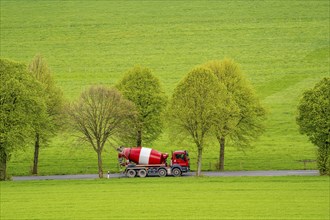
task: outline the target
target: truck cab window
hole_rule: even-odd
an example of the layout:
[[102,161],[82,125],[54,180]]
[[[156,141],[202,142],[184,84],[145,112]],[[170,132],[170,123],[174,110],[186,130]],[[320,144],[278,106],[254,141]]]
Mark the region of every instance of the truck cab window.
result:
[[180,159],[184,160],[185,159],[184,154],[176,154],[176,159]]

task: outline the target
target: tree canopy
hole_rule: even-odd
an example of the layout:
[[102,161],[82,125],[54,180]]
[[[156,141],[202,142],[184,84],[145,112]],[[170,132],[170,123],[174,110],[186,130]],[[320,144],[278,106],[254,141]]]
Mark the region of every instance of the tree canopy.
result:
[[140,66],[136,66],[128,71],[117,85],[117,88],[122,92],[123,96],[135,104],[138,114],[136,120],[132,122],[129,131],[121,138],[126,144],[130,144],[140,146],[144,143],[150,143],[159,137],[162,132],[163,126],[163,120],[162,116],[166,107],[167,99],[158,79],[152,73],[150,69]]
[[1,163],[0,172],[1,170],[0,180],[4,180],[6,177],[6,167],[11,155],[13,151],[20,148],[24,148],[26,144],[33,140],[34,135],[34,127],[41,126],[41,124],[47,123],[47,111],[41,84],[34,79],[27,71],[27,67],[23,64],[4,59],[0,59],[0,75],[1,79],[0,96],[0,157]]
[[205,67],[210,69],[216,76],[220,83],[224,84],[226,91],[226,102],[222,103],[227,107],[228,111],[222,116],[222,121],[215,126],[215,134],[220,144],[219,165],[219,170],[224,170],[225,143],[227,139],[231,140],[236,147],[242,149],[248,146],[259,136],[263,133],[264,127],[262,122],[265,118],[265,110],[261,105],[251,85],[244,76],[238,64],[230,59],[225,59],[220,61],[217,60],[208,62],[204,64]]
[[103,178],[102,159],[101,155],[105,144],[110,138],[118,137],[122,132],[126,130],[128,125],[127,121],[132,120],[136,115],[134,104],[127,100],[115,89],[102,86],[93,86],[83,92],[78,100],[72,103],[68,112],[71,119],[73,128],[78,132],[81,139],[91,145],[91,146],[97,154],[98,158],[98,167],[99,177]]
[[298,125],[302,134],[306,134],[311,142],[318,147],[318,164],[319,170],[321,174],[330,174],[329,165],[330,161],[329,156],[330,158],[330,78],[325,78],[318,82],[315,87],[304,92],[301,100],[298,106],[298,115],[296,119]]
[[202,155],[203,149],[207,135],[211,132],[211,128],[221,120],[221,116],[225,110],[226,106],[222,104],[225,103],[225,88],[217,79],[210,69],[203,67],[196,67],[184,77],[175,89],[170,102],[169,113],[171,124],[176,125],[176,129],[184,132],[189,136],[195,144],[198,152],[197,167],[197,175],[201,176],[202,160]]

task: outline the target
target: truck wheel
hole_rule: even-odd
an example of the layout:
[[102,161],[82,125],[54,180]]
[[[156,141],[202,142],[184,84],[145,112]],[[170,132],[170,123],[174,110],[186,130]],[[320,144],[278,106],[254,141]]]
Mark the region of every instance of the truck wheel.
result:
[[127,171],[127,176],[131,178],[134,178],[136,174],[136,171],[132,169],[131,169]]
[[162,168],[158,170],[158,175],[161,177],[165,177],[167,173],[165,169]]
[[142,178],[146,177],[147,175],[147,171],[144,169],[142,169],[138,171],[138,176]]
[[172,173],[174,177],[178,177],[181,176],[181,170],[178,168],[173,168]]

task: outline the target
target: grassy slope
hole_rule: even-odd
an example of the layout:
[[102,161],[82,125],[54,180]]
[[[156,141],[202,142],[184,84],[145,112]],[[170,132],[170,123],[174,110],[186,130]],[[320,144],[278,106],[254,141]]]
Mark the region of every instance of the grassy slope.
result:
[[[242,68],[255,87],[264,104],[269,110],[266,132],[255,145],[255,149],[242,153],[228,147],[226,157],[226,169],[299,169],[304,167],[295,160],[315,158],[313,146],[302,136],[298,133],[294,118],[298,99],[303,90],[310,87],[323,77],[329,75],[329,1],[268,1],[211,1],[207,2],[195,1],[167,1],[60,1],[1,1],[1,56],[25,62],[29,62],[36,53],[40,52],[46,57],[59,85],[63,88],[66,96],[69,100],[75,99],[85,87],[92,84],[102,84],[113,85],[127,69],[136,64],[145,65],[153,69],[155,74],[161,79],[169,95],[177,83],[192,67],[211,59],[233,58],[240,63]],[[40,174],[56,173],[96,172],[96,154],[88,149],[79,148],[73,144],[73,138],[63,133],[52,141],[49,147],[41,151]],[[27,174],[32,163],[32,151],[28,150],[13,156],[9,169],[13,175]],[[153,144],[154,148],[167,152],[173,149],[188,148],[195,157],[193,145],[185,143],[179,146],[170,142],[165,134],[161,139]],[[217,158],[217,146],[213,145],[204,153],[204,169],[212,169]],[[116,170],[114,154],[108,145],[104,158],[105,169]]]
[[45,181],[1,182],[1,219],[172,219],[176,218],[185,219],[297,219],[320,220],[329,218],[329,177],[239,177],[217,178],[166,178],[126,179],[68,181]]

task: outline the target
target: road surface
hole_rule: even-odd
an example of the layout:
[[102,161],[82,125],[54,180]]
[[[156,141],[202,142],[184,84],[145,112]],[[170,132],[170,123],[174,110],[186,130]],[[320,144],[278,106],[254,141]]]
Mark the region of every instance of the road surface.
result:
[[[202,172],[202,176],[223,177],[229,177],[252,176],[316,176],[320,173],[316,170],[277,170],[275,171],[233,171],[217,172],[213,171],[209,172]],[[62,180],[85,179],[97,179],[99,174],[80,174],[78,175],[61,175],[39,176],[14,176],[12,179],[15,181],[39,180]],[[114,174],[110,174],[110,178],[128,178],[122,174],[116,173]],[[183,175],[187,177],[195,176],[195,172],[191,172]],[[107,178],[107,174],[105,174],[103,178]]]

